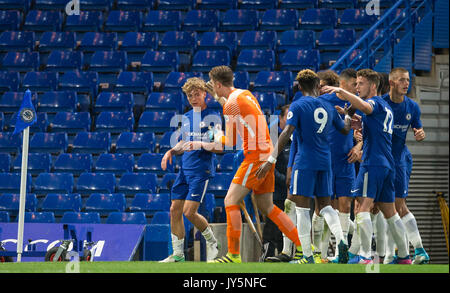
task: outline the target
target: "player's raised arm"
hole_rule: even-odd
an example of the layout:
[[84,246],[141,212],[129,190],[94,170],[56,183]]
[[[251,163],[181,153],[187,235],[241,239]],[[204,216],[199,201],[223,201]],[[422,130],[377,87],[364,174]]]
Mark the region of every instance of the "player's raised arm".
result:
[[272,165],[276,163],[276,160],[280,153],[281,153],[285,146],[288,142],[291,136],[295,129],[296,128],[292,125],[286,125],[286,126],[283,131],[280,135],[272,153],[266,162],[260,166],[255,175],[256,175],[258,179],[260,179],[264,178],[267,174],[267,172],[271,169]]
[[351,103],[353,107],[359,110],[368,115],[372,113],[373,109],[371,104],[365,101],[359,97],[339,87],[326,86],[322,88],[322,91],[326,93],[338,93],[342,97]]

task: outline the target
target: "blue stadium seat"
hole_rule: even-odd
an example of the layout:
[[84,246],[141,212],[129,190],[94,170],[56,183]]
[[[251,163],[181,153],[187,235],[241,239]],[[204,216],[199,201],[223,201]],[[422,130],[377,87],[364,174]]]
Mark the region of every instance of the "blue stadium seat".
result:
[[238,48],[239,50],[246,49],[274,49],[275,45],[277,41],[277,33],[274,31],[245,31],[239,42]]
[[76,36],[74,32],[63,31],[65,32],[44,32],[41,37],[39,41],[38,50],[41,52],[48,52],[54,50],[73,50],[76,45]]
[[106,132],[80,132],[76,134],[76,135],[72,144],[72,153],[105,153],[109,151],[111,143],[110,133]]
[[22,11],[27,11],[30,7],[31,5],[31,1],[29,0],[2,0],[0,3],[0,9],[16,9]]
[[70,91],[47,91],[39,97],[37,107],[37,112],[72,112],[76,111],[78,101],[77,100],[77,96],[76,92]]
[[170,149],[174,146],[175,146],[178,141],[178,138],[180,134],[180,131],[168,131],[164,133],[162,137],[157,144],[157,148],[159,148],[159,152],[161,153],[164,153]]
[[131,112],[133,108],[134,104],[134,98],[133,93],[118,92],[101,92],[97,97],[94,108],[94,112],[98,113],[102,111],[116,111]]
[[208,193],[212,193],[217,197],[224,197],[226,194],[232,181],[233,175],[232,173],[216,173],[216,176],[211,179],[210,180],[208,184],[207,191]]
[[59,193],[55,192],[53,193],[48,193],[42,202],[41,211],[46,212],[53,212],[57,216],[62,216],[66,211],[80,212],[82,207],[82,202],[80,194],[74,193]]
[[[34,175],[38,175],[44,172],[50,172],[51,168],[52,159],[50,153],[28,153],[28,165],[27,169],[29,174]],[[13,162],[12,167],[13,172],[20,172],[21,170],[22,158],[22,154],[19,154]]]
[[205,9],[220,10],[224,10],[233,9],[237,8],[237,0],[202,0],[202,2],[197,4],[199,9]]
[[89,112],[58,112],[54,117],[52,123],[50,124],[50,128],[51,132],[66,132],[70,134],[78,132],[86,132],[90,130],[91,122],[91,117]]
[[14,31],[15,30],[19,30],[21,25],[21,13],[20,11],[8,10],[0,10],[0,26],[1,26],[3,30],[10,30]]
[[19,72],[0,71],[0,92],[11,91],[17,91],[19,88],[20,80],[20,76]]
[[219,22],[217,14],[215,10],[189,10],[186,14],[183,23],[182,27],[183,31],[195,31],[199,32],[212,31],[217,31]]
[[114,3],[109,0],[80,0],[80,7],[83,7],[83,9],[90,10],[94,10],[109,11]]
[[[361,49],[356,49],[352,51],[348,57],[349,58],[349,62],[348,67],[354,68],[362,63],[367,61],[367,58],[362,54]],[[371,68],[375,65],[374,56],[370,56],[372,57],[369,57],[369,64],[370,64],[369,68]],[[347,49],[342,49],[339,54],[339,58],[344,55],[347,51]],[[349,63],[352,62],[351,64]]]
[[[21,174],[19,173],[0,173],[0,193],[19,193],[20,191],[20,182]],[[27,183],[26,190],[27,192],[31,192],[32,183],[32,179],[31,174],[27,174]]]
[[147,15],[144,21],[143,27],[143,31],[153,31],[157,32],[176,31],[181,29],[182,17],[181,11],[159,10],[150,10]]
[[157,2],[159,3],[157,8],[161,10],[188,10],[193,9],[196,2],[193,0],[161,0]]
[[81,70],[83,65],[83,53],[76,51],[67,51],[53,50],[50,54],[47,60],[46,69],[48,71],[64,72],[66,71]]
[[61,27],[63,22],[63,16],[59,11],[55,10],[30,10],[27,14],[24,22],[23,29],[29,31],[61,31]]
[[278,51],[284,51],[290,49],[311,49],[315,47],[316,38],[315,36],[315,32],[311,30],[289,30],[281,33],[280,39],[277,48]]
[[22,148],[22,136],[21,134],[17,135],[13,135],[13,132],[0,132],[0,152],[3,153],[17,153],[20,151],[18,150]]
[[117,192],[122,192],[126,194],[145,193],[151,193],[156,192],[157,182],[156,178],[156,174],[146,173],[124,173],[117,184],[116,188]]
[[[6,92],[1,96],[0,101],[0,111],[6,113],[18,112],[19,109],[23,100],[24,92]],[[37,99],[35,94],[32,94],[32,99],[33,107],[36,103],[36,99]]]
[[302,70],[308,68],[316,71],[319,69],[320,61],[320,57],[319,50],[313,49],[289,49],[285,53],[280,54],[280,69],[282,70],[297,71]]
[[131,131],[133,127],[134,121],[134,117],[132,112],[115,112],[105,111],[100,113],[97,117],[95,128],[96,131],[101,132],[106,132],[117,133],[125,131]]
[[30,133],[41,132],[46,132],[49,125],[49,121],[48,116],[46,112],[38,112],[37,115],[37,119],[36,123],[31,126],[30,129]]
[[319,49],[324,50],[339,50],[347,48],[354,44],[356,40],[355,35],[355,31],[352,29],[331,29],[327,30],[323,30],[318,40],[318,45]]
[[311,8],[306,10],[301,18],[300,29],[305,29],[318,30],[331,29],[335,28],[337,23],[337,11],[334,9],[315,9]]
[[111,212],[107,218],[106,220],[106,224],[147,224],[147,219],[146,221],[145,213],[141,212],[136,212],[132,213],[128,212]]
[[30,144],[29,151],[32,152],[39,152],[58,153],[65,152],[67,148],[68,144],[68,137],[67,133],[48,133],[38,132],[33,135],[30,140]]
[[24,222],[29,223],[55,223],[55,217],[53,212],[25,212]]
[[35,32],[19,31],[5,31],[0,34],[0,51],[26,51],[28,52],[33,50],[35,45]]
[[152,152],[154,148],[155,137],[154,133],[148,132],[122,132],[119,136],[116,143],[116,153],[137,153]]
[[182,112],[183,95],[178,92],[169,93],[165,92],[154,92],[150,94],[146,102],[145,109],[147,111],[153,111],[157,112],[162,111],[171,111],[171,112],[175,111],[179,113],[183,113]]
[[177,114],[174,112],[143,112],[139,120],[138,126],[136,130],[139,132],[162,132],[160,133],[166,132],[172,130],[178,126],[178,122],[180,121],[180,117],[176,117]]
[[232,172],[233,170],[234,153],[225,153],[220,161],[220,162],[217,167],[217,171],[220,172]]
[[24,89],[29,89],[33,92],[36,91],[40,92],[51,91],[56,90],[59,76],[57,72],[38,72],[32,71],[26,73],[23,79],[21,89],[26,90]]
[[235,71],[234,74],[234,82],[233,80],[234,86],[235,88],[246,89],[250,88],[249,87],[250,81],[249,73],[245,71]]
[[10,154],[8,154],[0,153],[0,172],[2,173],[6,173],[10,171],[11,162],[11,158]]
[[231,56],[233,55],[236,48],[237,38],[237,32],[204,32],[201,37],[198,44],[197,49],[200,50],[228,50]]
[[110,194],[100,193],[92,193],[86,201],[84,210],[87,212],[98,212],[101,216],[106,215],[111,212],[121,212],[125,211],[126,204],[125,197],[124,193],[114,193]]
[[348,28],[358,30],[366,29],[372,26],[377,20],[377,15],[367,15],[365,9],[345,9],[340,19],[339,28]]
[[104,26],[104,30],[107,31],[125,32],[132,31],[139,31],[141,27],[142,23],[142,11],[133,10],[111,10],[105,22]]
[[188,78],[195,77],[203,78],[203,74],[200,72],[170,72],[164,82],[164,92],[176,92],[180,91],[182,87]]
[[359,1],[355,0],[321,0],[319,6],[321,8],[334,8],[338,9],[349,8],[354,8],[356,3]]
[[282,0],[279,2],[279,6],[280,8],[289,9],[300,9],[313,8],[317,8],[318,6],[318,0]]
[[153,88],[153,72],[141,72],[123,71],[119,73],[117,78],[114,90],[116,92],[128,92],[146,94],[152,92]]
[[79,175],[84,172],[91,172],[93,164],[92,155],[88,154],[74,153],[75,154],[67,153],[63,153],[58,156],[55,161],[53,169],[55,173],[56,172],[72,173],[74,175]]
[[60,223],[67,224],[100,224],[101,222],[99,213],[95,212],[76,212],[68,211],[63,213]]
[[188,31],[168,31],[164,33],[164,34],[159,45],[159,51],[170,51],[187,52],[191,53],[195,50],[197,43],[197,33]]
[[51,10],[53,9],[58,10],[64,10],[67,3],[67,1],[63,0],[35,0],[34,8],[40,10],[38,9],[47,10]]
[[69,173],[40,173],[36,179],[34,186],[34,192],[38,194],[53,193],[72,193],[74,185],[74,181],[73,174]]
[[134,159],[133,154],[127,153],[114,153],[116,154],[102,153],[97,159],[95,165],[95,172],[121,174],[127,172],[133,172],[134,163]]
[[272,9],[276,7],[277,5],[276,1],[270,0],[241,0],[243,1],[239,1],[239,8],[244,9],[254,9],[263,10]]
[[[0,195],[0,211],[4,211],[9,213],[10,216],[14,216],[18,215],[19,211],[20,195],[19,193],[5,193]],[[31,194],[27,193],[26,195],[25,202],[25,211],[32,212],[36,211],[38,202],[35,194]]]
[[83,37],[79,46],[78,49],[82,51],[93,51],[114,50],[117,48],[117,33],[113,32],[109,33],[91,32],[86,32]]
[[165,173],[161,181],[158,185],[158,193],[169,193],[171,192],[171,188],[177,176],[177,174],[175,173]]
[[253,90],[263,92],[282,92],[286,95],[291,95],[293,83],[294,79],[291,71],[261,71],[258,72],[254,81],[254,86]]
[[3,130],[5,117],[4,119],[4,113],[2,112],[0,112],[0,130],[4,131]]
[[254,91],[253,93],[255,97],[258,101],[262,111],[265,113],[270,115],[274,113],[277,106],[277,101],[276,96],[274,92],[260,92]]
[[127,56],[126,52],[122,51],[97,51],[91,56],[90,66],[90,70],[100,72],[119,72],[126,69],[128,61],[127,60]]
[[101,11],[87,11],[82,9],[79,15],[74,14],[67,16],[64,31],[69,32],[89,32],[89,31],[93,32],[97,31],[102,27],[103,21],[103,16]]
[[78,93],[89,93],[92,95],[96,95],[97,91],[97,87],[99,83],[98,74],[97,72],[87,71],[71,71],[64,73],[61,78],[60,76],[58,90],[72,90]]
[[158,72],[169,72],[178,70],[180,65],[179,56],[178,52],[154,51],[147,51],[143,57],[141,63],[141,70],[145,71]]
[[237,61],[236,70],[240,71],[240,70],[244,71],[255,72],[264,70],[271,71],[274,69],[275,63],[275,58],[274,51],[272,50],[247,49],[245,49],[240,52]]
[[230,53],[226,50],[200,50],[195,53],[193,58],[191,70],[199,72],[209,72],[213,67],[221,65],[225,65],[229,66],[231,61]]
[[231,9],[226,11],[221,22],[221,26],[220,27],[222,31],[240,31],[255,30],[258,25],[258,19],[256,10],[244,9]]
[[117,3],[117,8],[121,10],[146,10],[154,8],[154,3],[157,1],[151,0],[118,0]]
[[78,179],[77,183],[75,188],[77,192],[82,194],[101,193],[114,193],[115,189],[116,181],[115,175],[112,173],[82,173]]
[[293,9],[270,9],[265,11],[261,18],[261,22],[260,27],[261,30],[278,31],[293,30],[298,27],[298,23],[299,17],[297,11]]
[[164,174],[168,172],[172,173],[174,172],[173,168],[173,164],[167,163],[167,168],[164,172],[161,167],[161,161],[164,155],[165,154],[159,153],[158,154],[152,153],[143,153],[139,158],[136,163],[136,172],[154,173],[158,175],[160,175]]
[[166,211],[158,211],[156,212],[155,212],[151,220],[151,224],[170,224],[170,212]]
[[2,69],[6,70],[24,72],[33,71],[37,71],[40,63],[39,58],[39,52],[9,52],[3,57],[2,64]]
[[165,193],[156,194],[150,193],[136,193],[136,194],[129,208],[131,212],[143,212],[148,215],[152,216],[158,211],[169,211],[170,207],[170,195]]
[[10,220],[10,216],[8,212],[4,211],[0,211],[0,222],[6,223],[10,222],[11,218]]
[[158,46],[159,41],[159,37],[158,33],[154,32],[127,32],[125,35],[122,43],[120,49],[127,52],[144,52],[150,49],[156,50]]

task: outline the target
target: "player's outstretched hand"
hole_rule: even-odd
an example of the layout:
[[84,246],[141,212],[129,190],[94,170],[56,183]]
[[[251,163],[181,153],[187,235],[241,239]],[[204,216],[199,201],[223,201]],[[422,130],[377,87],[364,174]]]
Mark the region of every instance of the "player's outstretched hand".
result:
[[272,163],[271,163],[267,161],[260,165],[260,166],[256,172],[255,174],[258,180],[265,178],[265,177],[272,167]]
[[188,141],[183,144],[183,149],[185,152],[189,152],[195,150],[200,150],[202,148],[202,144],[201,141]]
[[342,90],[341,89],[340,87],[327,86],[325,86],[321,88],[322,92],[325,93],[331,94],[332,93],[338,93]]
[[163,171],[164,169],[164,172],[167,168],[167,162],[169,161],[170,164],[172,164],[172,154],[170,150],[166,152],[163,157],[161,161],[161,167]]
[[414,131],[414,134],[416,141],[421,141],[425,139],[425,133],[423,129],[423,128],[418,129],[414,128],[411,129]]
[[362,156],[362,151],[356,146],[352,148],[347,155],[348,157],[347,159],[348,163],[354,163],[361,160]]
[[362,117],[360,115],[354,114],[351,121],[351,128],[355,130],[361,130],[362,128]]
[[216,94],[213,88],[211,81],[207,81],[209,82],[206,82],[206,90],[211,96],[215,97],[216,95]]

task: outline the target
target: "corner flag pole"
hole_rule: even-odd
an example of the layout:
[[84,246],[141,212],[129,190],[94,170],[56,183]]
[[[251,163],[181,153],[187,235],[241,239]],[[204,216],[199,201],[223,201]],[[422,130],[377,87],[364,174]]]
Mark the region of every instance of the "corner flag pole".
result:
[[22,156],[21,169],[20,195],[19,211],[18,218],[18,226],[17,249],[17,262],[21,262],[21,258],[23,251],[23,245],[24,223],[24,218],[26,197],[27,175],[28,158],[29,138],[29,126],[24,129],[23,136]]
[[28,159],[29,137],[29,132],[30,126],[34,124],[37,120],[37,116],[32,102],[30,90],[26,90],[21,106],[17,114],[15,128],[13,134],[13,136],[23,131],[22,159],[20,189],[20,196],[18,220],[17,252],[17,262],[21,262],[23,250],[24,220],[27,187],[27,173]]

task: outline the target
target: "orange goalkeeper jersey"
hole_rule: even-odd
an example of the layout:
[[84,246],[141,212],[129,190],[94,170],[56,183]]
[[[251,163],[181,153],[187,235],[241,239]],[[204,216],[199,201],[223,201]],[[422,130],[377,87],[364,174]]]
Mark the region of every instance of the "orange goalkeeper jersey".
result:
[[225,130],[225,137],[223,143],[228,146],[234,146],[236,143],[236,136],[234,132],[237,132],[243,141],[244,156],[246,161],[252,161],[267,160],[267,157],[272,153],[273,147],[266,119],[257,100],[250,91],[241,89],[234,89],[223,106],[223,113],[226,121]]

